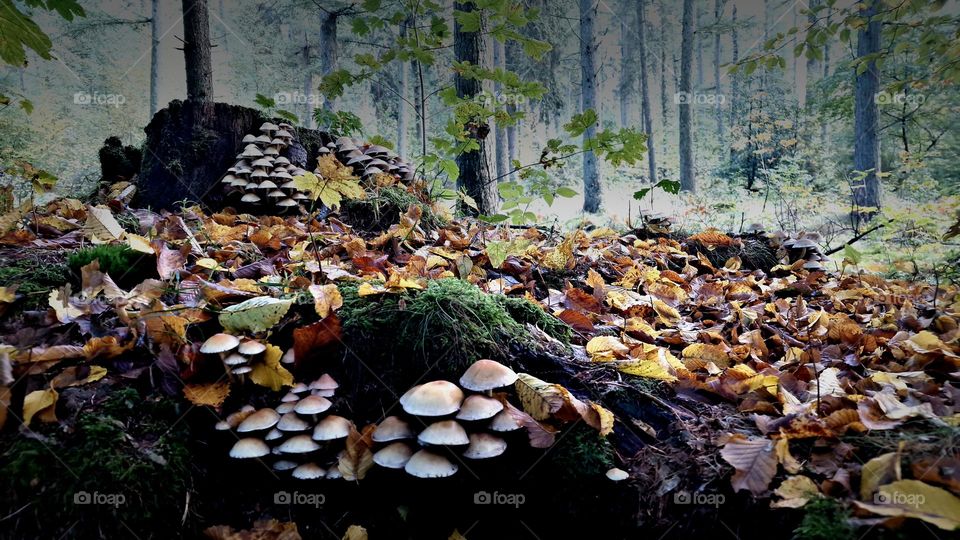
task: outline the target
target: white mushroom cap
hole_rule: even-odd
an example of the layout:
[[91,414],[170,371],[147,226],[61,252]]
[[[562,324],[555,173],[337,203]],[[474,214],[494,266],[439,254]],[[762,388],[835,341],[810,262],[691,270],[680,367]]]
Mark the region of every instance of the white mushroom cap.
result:
[[442,416],[456,412],[460,407],[463,397],[463,392],[455,385],[447,381],[437,380],[413,387],[400,398],[400,402],[404,410],[410,414],[420,416]]
[[282,156],[277,158],[276,157],[275,163],[280,164],[287,165],[291,164],[288,158]]
[[238,350],[239,353],[244,355],[251,356],[259,354],[265,351],[267,347],[261,342],[254,340],[245,340],[239,345]]
[[414,433],[407,422],[396,416],[388,416],[377,425],[372,435],[373,442],[386,442],[395,440],[412,438]]
[[[289,198],[285,198],[276,203],[277,207],[281,207],[288,208],[298,206],[298,204],[295,199]],[[286,196],[285,195],[281,193],[282,196]]]
[[332,466],[327,470],[326,479],[341,479],[343,478],[342,474],[337,466]]
[[483,395],[471,395],[465,399],[456,418],[460,420],[469,421],[483,420],[491,418],[504,409],[503,404],[497,399]]
[[410,458],[405,465],[404,470],[410,475],[421,478],[437,478],[453,476],[458,470],[458,466],[443,456],[428,450],[421,449]]
[[257,410],[251,405],[244,405],[239,411],[229,414],[223,422],[228,426],[225,428],[221,427],[220,423],[218,423],[216,429],[223,430],[236,428],[242,421]]
[[418,435],[418,440],[421,444],[428,445],[464,445],[470,442],[466,432],[462,426],[454,420],[447,420],[432,423]]
[[308,386],[302,382],[298,382],[291,387],[290,393],[297,394],[302,394],[308,392],[309,390]]
[[237,337],[229,334],[222,333],[218,333],[206,340],[202,345],[200,349],[200,353],[220,353],[229,351],[237,347],[240,342]]
[[241,142],[245,144],[247,144],[254,143],[256,139],[256,136],[252,134],[247,134],[242,138]]
[[312,439],[320,441],[334,440],[347,437],[350,433],[352,422],[349,420],[340,416],[330,415],[319,422],[314,429]]
[[256,143],[258,143],[261,145],[265,145],[270,144],[272,138],[267,135],[263,134],[262,134],[256,137]]
[[260,183],[258,187],[265,190],[270,189],[276,189],[277,187],[276,183],[270,180],[265,180]]
[[226,420],[222,420],[220,421],[219,421],[215,424],[214,429],[218,431],[226,431],[232,429],[232,427]]
[[618,482],[626,479],[630,476],[626,471],[618,468],[610,468],[606,473],[606,477],[614,482]]
[[265,122],[260,126],[259,130],[262,132],[273,132],[278,130],[279,128],[278,126],[270,122]]
[[281,414],[285,414],[293,412],[297,402],[294,401],[290,402],[284,402],[280,404],[280,405],[276,407],[276,411]]
[[299,396],[291,391],[286,394],[281,398],[281,402],[285,403],[298,402],[300,398]]
[[474,391],[486,391],[514,384],[518,376],[513,370],[496,361],[485,359],[481,359],[476,361],[468,368],[460,379],[460,384],[465,388]]
[[271,441],[283,438],[284,437],[284,433],[274,427],[264,438],[265,441]]
[[373,458],[374,463],[386,468],[397,469],[405,468],[404,467],[413,455],[413,450],[407,443],[401,442],[395,442],[374,453]]
[[507,432],[516,430],[521,428],[523,426],[505,409],[493,417],[488,427],[493,431],[500,432]]
[[[269,198],[276,199],[282,199],[286,198],[286,194],[282,191],[277,189],[277,190],[270,191],[267,195]],[[294,205],[296,204],[296,203],[292,201]]]
[[320,446],[308,435],[303,434],[292,437],[283,443],[278,448],[280,453],[293,454],[302,454],[312,452],[320,448]]
[[266,430],[276,425],[281,417],[276,411],[270,408],[264,408],[255,412],[242,421],[237,428],[237,431],[242,433],[247,432]]
[[298,413],[307,415],[318,414],[327,410],[333,405],[330,401],[323,397],[311,395],[303,398],[297,404],[294,410]]
[[309,388],[311,390],[334,390],[338,388],[339,384],[328,374],[324,373],[321,377],[314,381],[310,383]]
[[300,418],[294,413],[286,413],[281,417],[276,425],[280,431],[289,432],[296,432],[308,430],[310,426],[305,420]]
[[241,199],[242,202],[251,203],[255,203],[261,201],[260,197],[252,193],[246,193]]
[[230,457],[240,459],[257,458],[265,456],[270,453],[270,447],[263,441],[256,438],[243,438],[236,442],[229,452]]
[[286,471],[294,469],[298,467],[298,465],[296,462],[288,460],[278,460],[273,464],[272,468],[277,471]]
[[295,362],[295,351],[293,348],[289,348],[284,354],[281,358],[281,363],[286,364],[291,364]]
[[487,433],[474,433],[469,435],[470,444],[464,452],[462,456],[472,459],[485,459],[495,457],[504,453],[507,447],[506,441],[498,436]]
[[243,365],[232,369],[231,372],[236,375],[241,375],[246,374],[252,372],[252,368],[248,365]]
[[308,480],[322,478],[326,475],[326,470],[316,464],[311,462],[296,467],[291,474],[293,478],[304,480]]
[[247,358],[241,354],[237,353],[232,353],[223,359],[223,363],[228,366],[234,366],[243,365],[249,362]]

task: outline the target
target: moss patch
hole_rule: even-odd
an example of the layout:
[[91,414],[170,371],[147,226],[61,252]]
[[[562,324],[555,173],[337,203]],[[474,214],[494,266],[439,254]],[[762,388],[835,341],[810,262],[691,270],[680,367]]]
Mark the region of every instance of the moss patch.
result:
[[142,399],[135,390],[127,388],[116,392],[93,411],[80,413],[72,433],[66,434],[49,427],[41,428],[37,437],[29,438],[18,436],[0,457],[0,489],[4,493],[3,514],[11,513],[26,505],[14,522],[7,524],[12,537],[58,536],[69,531],[69,537],[129,537],[132,530],[139,538],[169,537],[166,531],[179,528],[185,497],[190,485],[189,454],[185,442],[189,440],[185,425],[176,423],[181,414],[175,402],[163,399]]
[[25,297],[19,305],[22,309],[33,310],[41,309],[48,305],[48,297],[50,291],[62,286],[70,280],[70,270],[57,253],[45,251],[16,258],[0,257],[0,286],[7,286],[18,285],[17,293]]
[[422,201],[415,195],[401,186],[388,186],[369,192],[367,198],[344,201],[343,211],[348,222],[359,230],[373,232],[381,232],[387,230],[390,226],[399,222],[399,215],[406,212],[413,205],[419,206],[423,212],[419,225],[425,229],[435,229],[444,223],[443,219],[434,214],[430,206]]
[[529,343],[530,337],[523,325],[530,322],[564,342],[568,341],[568,327],[537,307],[522,300],[487,294],[468,282],[456,279],[432,280],[423,291],[360,297],[357,293],[358,284],[340,285],[344,303],[339,313],[348,345],[366,361],[417,376],[432,368],[440,377],[457,377],[470,363],[480,358],[490,358],[509,363],[510,347]]
[[79,250],[71,254],[68,259],[68,265],[78,280],[81,273],[81,268],[97,259],[101,271],[111,276],[119,286],[126,288],[133,287],[148,278],[157,277],[154,257],[133,250],[124,245],[108,244]]
[[794,531],[794,538],[801,540],[852,540],[857,537],[854,530],[847,521],[850,517],[849,511],[833,499],[825,498],[811,500],[804,508],[804,515],[801,522]]
[[607,470],[614,466],[614,452],[612,444],[605,438],[600,436],[597,431],[583,423],[579,423],[570,428],[571,432],[559,437],[556,445],[549,456],[550,461],[559,476],[571,479],[594,479],[603,477]]

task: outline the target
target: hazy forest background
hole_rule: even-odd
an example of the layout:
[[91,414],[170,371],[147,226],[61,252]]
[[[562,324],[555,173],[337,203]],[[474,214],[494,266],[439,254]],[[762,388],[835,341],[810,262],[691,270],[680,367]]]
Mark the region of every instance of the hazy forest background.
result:
[[[513,27],[502,2],[477,2],[502,17],[502,24],[480,38],[480,68],[508,70],[481,78],[487,106],[497,111],[486,141],[489,175],[500,187],[488,217],[523,224],[636,223],[652,216],[669,217],[683,229],[715,228],[736,232],[758,225],[766,230],[817,231],[828,250],[870,231],[855,247],[865,255],[864,268],[898,276],[931,277],[948,273],[958,259],[956,242],[942,240],[958,208],[957,121],[957,2],[848,2],[788,0],[525,0],[519,8],[530,21]],[[294,115],[302,125],[333,128],[391,144],[399,153],[432,166],[446,186],[455,186],[451,120],[464,108],[449,96],[454,85],[453,2],[423,3],[422,37],[437,42],[422,49],[423,57],[382,58],[381,54],[413,28],[408,21],[390,19],[390,2],[210,0],[209,7],[214,99]],[[26,12],[50,40],[48,59],[28,48],[22,68],[6,38],[0,77],[0,160],[5,168],[26,161],[60,178],[53,193],[94,193],[100,170],[94,157],[107,135],[117,135],[127,144],[139,145],[152,113],[187,94],[182,50],[183,18],[180,2],[122,0],[84,5],[82,15],[60,7],[72,2],[1,0],[2,10]],[[583,111],[594,111],[600,122],[585,134],[644,134],[646,148],[640,159],[599,159],[578,149],[534,175],[532,167],[510,174],[515,165],[538,164],[551,138],[557,155],[582,136]],[[490,39],[497,32],[517,32],[519,40]],[[26,198],[28,189],[15,186],[15,195]],[[623,139],[636,150],[639,139]]]

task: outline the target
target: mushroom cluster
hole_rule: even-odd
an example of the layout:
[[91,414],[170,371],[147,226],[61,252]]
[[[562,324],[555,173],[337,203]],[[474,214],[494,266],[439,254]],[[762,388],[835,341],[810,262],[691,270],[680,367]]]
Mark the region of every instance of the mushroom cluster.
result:
[[200,352],[206,354],[217,354],[221,359],[225,368],[231,375],[244,376],[253,370],[253,364],[262,359],[262,355],[267,349],[266,344],[258,340],[250,338],[241,338],[230,334],[218,333],[208,339],[201,345]]
[[804,261],[803,268],[813,271],[824,270],[823,263],[828,261],[827,256],[823,254],[818,243],[815,241],[819,238],[815,235],[801,233],[799,236],[787,238],[783,241],[781,246],[789,262],[794,263],[798,261]]
[[340,162],[352,168],[357,176],[367,179],[378,174],[388,174],[409,182],[414,176],[414,169],[412,165],[385,147],[378,145],[366,144],[356,139],[349,137],[340,137],[336,140],[319,149],[321,155],[333,153]]
[[257,409],[247,405],[216,425],[217,431],[235,430],[239,438],[229,452],[230,457],[238,459],[273,458],[272,468],[279,472],[289,472],[293,478],[305,480],[326,478],[333,479],[342,477],[336,462],[353,425],[351,421],[343,417],[328,413],[333,404],[328,398],[333,396],[339,385],[330,375],[326,374],[309,384],[298,383],[283,397],[277,407]]
[[[460,468],[440,451],[443,447],[456,452],[465,458],[473,460],[494,458],[505,452],[508,442],[498,434],[522,428],[508,408],[510,405],[493,396],[493,390],[514,384],[519,376],[512,370],[498,362],[483,359],[477,361],[469,367],[460,379],[460,386],[444,380],[433,381],[414,386],[399,399],[405,415],[387,417],[377,425],[371,439],[382,447],[373,454],[373,461],[379,466],[392,469],[403,469],[410,475],[421,478],[440,478],[454,475]],[[418,434],[413,426],[425,426]]]
[[243,150],[236,156],[237,162],[229,168],[221,180],[229,196],[237,199],[241,204],[268,208],[279,213],[298,209],[301,202],[310,198],[294,186],[293,178],[306,172],[281,154],[295,141],[293,126],[285,123],[275,124],[265,121],[259,128],[260,135],[248,134],[242,138]]

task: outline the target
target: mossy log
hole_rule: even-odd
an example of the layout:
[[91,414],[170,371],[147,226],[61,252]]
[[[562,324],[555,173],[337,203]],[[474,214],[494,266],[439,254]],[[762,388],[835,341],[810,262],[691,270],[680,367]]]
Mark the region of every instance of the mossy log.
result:
[[[186,200],[200,202],[216,207],[222,203],[223,192],[218,187],[217,183],[227,169],[234,164],[244,134],[255,133],[264,121],[270,120],[276,123],[283,120],[267,118],[260,110],[224,103],[209,103],[205,104],[175,100],[155,115],[145,129],[146,136],[138,181],[140,204],[156,209],[171,208],[178,202]],[[332,140],[330,135],[321,131],[298,127],[295,134],[300,146],[291,148],[291,160],[310,170],[315,166],[319,148]]]

